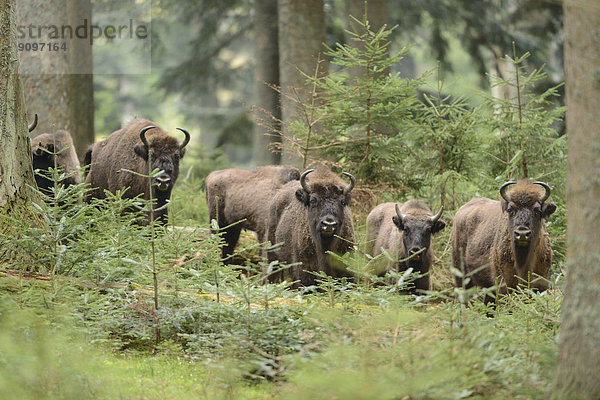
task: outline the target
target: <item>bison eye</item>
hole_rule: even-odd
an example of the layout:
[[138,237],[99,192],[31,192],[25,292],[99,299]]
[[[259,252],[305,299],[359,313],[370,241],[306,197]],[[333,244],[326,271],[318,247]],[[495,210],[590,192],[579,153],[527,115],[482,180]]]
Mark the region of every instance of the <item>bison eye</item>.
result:
[[312,196],[310,198],[310,203],[313,207],[314,206],[317,204],[317,198]]
[[515,214],[515,210],[511,208],[508,208],[507,211],[509,215],[510,216],[514,216]]
[[342,198],[340,202],[340,203],[343,207],[347,205],[347,202],[345,198]]

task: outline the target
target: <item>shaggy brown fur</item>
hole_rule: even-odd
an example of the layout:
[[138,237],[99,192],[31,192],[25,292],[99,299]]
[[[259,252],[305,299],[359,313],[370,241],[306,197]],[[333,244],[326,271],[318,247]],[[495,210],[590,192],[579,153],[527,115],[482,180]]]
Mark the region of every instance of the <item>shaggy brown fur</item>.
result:
[[[432,211],[423,202],[413,199],[402,204],[398,204],[400,212],[405,216],[402,220],[398,217],[395,207],[396,203],[384,203],[377,206],[367,215],[365,253],[375,257],[381,254],[383,248],[397,261],[393,262],[384,257],[380,257],[380,261],[376,266],[376,274],[382,275],[391,270],[404,271],[411,266],[415,272],[424,275],[413,282],[415,290],[430,290],[430,278],[429,273],[434,257],[433,247],[431,241],[431,235],[437,233],[445,227],[445,223],[440,220],[432,221]],[[421,251],[416,255],[407,260],[411,254],[411,250]]]
[[[300,178],[300,172],[296,167],[277,166],[264,166],[252,171],[237,169],[229,169],[214,171],[207,176],[205,182],[205,190],[210,219],[217,220],[219,228],[226,228],[223,234],[226,243],[222,249],[223,259],[232,254],[238,241],[241,230],[246,229],[256,232],[258,241],[262,244],[266,239],[267,222],[269,214],[269,205],[276,192],[286,183]],[[244,222],[228,226],[244,219]]]
[[[521,180],[507,193],[510,203],[503,199],[499,201],[482,198],[473,199],[458,210],[454,218],[452,234],[453,255],[453,266],[460,271],[464,265],[465,273],[471,273],[480,267],[488,265],[472,276],[470,286],[490,287],[498,283],[500,292],[505,293],[508,288],[529,284],[533,288],[539,290],[547,290],[547,282],[539,277],[548,278],[552,257],[549,236],[545,229],[544,220],[557,209],[554,203],[540,200],[543,194],[543,188],[529,180]],[[529,242],[516,240],[517,232],[522,229],[528,229]],[[456,286],[462,286],[462,279],[457,277]]]
[[47,191],[54,186],[54,182],[50,179],[49,168],[60,167],[66,175],[65,179],[59,182],[66,186],[81,183],[80,166],[71,136],[66,130],[60,130],[53,133],[44,133],[30,140],[32,155],[33,170],[40,170],[35,176],[36,183],[39,189],[43,191]]
[[[150,198],[147,179],[123,170],[129,170],[146,175],[152,170],[156,168],[166,171],[152,180],[152,197],[157,200],[155,208],[163,207],[170,198],[171,192],[179,173],[179,161],[186,154],[179,141],[158,127],[148,130],[146,136],[149,146],[152,151],[152,166],[148,166],[148,150],[140,139],[140,131],[147,126],[157,126],[152,121],[141,119],[135,119],[121,129],[114,132],[105,140],[94,144],[89,148],[85,157],[91,166],[86,179],[86,183],[90,184],[92,189],[86,197],[88,201],[92,198],[105,198],[104,190],[114,193],[118,190],[129,188],[125,193],[125,198],[133,198],[141,194],[146,201]],[[155,213],[155,217],[165,221],[168,213],[166,208]],[[165,179],[169,182],[163,189],[159,189],[159,179]]]
[[[281,188],[271,203],[267,237],[272,244],[283,243],[276,251],[269,253],[269,261],[278,260],[288,264],[299,262],[303,264],[292,267],[291,271],[293,279],[306,286],[315,284],[315,276],[308,272],[321,271],[335,277],[351,275],[326,252],[330,251],[339,254],[346,253],[352,248],[355,238],[351,212],[348,205],[350,201],[350,192],[344,194],[344,188],[349,187],[347,182],[326,168],[319,168],[307,175],[306,181],[311,193],[306,192],[299,181],[289,182]],[[337,222],[334,233],[325,234],[321,224]]]

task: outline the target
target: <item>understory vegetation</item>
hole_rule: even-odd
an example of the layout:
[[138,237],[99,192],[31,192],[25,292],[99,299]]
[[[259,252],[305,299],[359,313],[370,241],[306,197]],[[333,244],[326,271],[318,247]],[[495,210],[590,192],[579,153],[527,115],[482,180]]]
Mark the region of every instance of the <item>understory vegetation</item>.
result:
[[[436,237],[437,258],[432,277],[435,290],[415,297],[401,293],[411,279],[408,275],[396,285],[372,284],[378,279],[364,275],[355,282],[339,281],[321,275],[318,291],[288,290],[289,283],[262,285],[260,272],[268,267],[258,256],[258,245],[250,234],[243,236],[236,258],[241,264],[228,266],[219,263],[219,236],[210,233],[200,180],[191,177],[178,182],[171,205],[171,225],[164,227],[138,226],[132,222],[140,216],[121,212],[133,203],[118,196],[93,204],[76,202],[85,186],[74,186],[66,193],[59,188],[60,202],[49,199],[35,208],[45,220],[44,228],[20,227],[20,234],[0,237],[4,261],[0,275],[0,377],[0,397],[29,399],[121,398],[150,399],[199,397],[221,399],[307,398],[386,399],[542,398],[551,380],[557,353],[555,339],[558,331],[562,281],[560,256],[554,272],[552,289],[541,294],[521,289],[500,300],[495,310],[485,308],[478,289],[453,288],[448,247],[449,229]],[[358,248],[356,253],[343,258],[355,271],[368,262]],[[357,218],[358,239],[364,236],[363,216]],[[19,223],[4,218],[2,223]]]
[[[0,216],[0,223],[14,227],[0,237],[0,398],[39,399],[190,399],[543,399],[555,368],[565,255],[565,138],[552,128],[561,119],[563,110],[552,105],[556,87],[538,95],[530,89],[544,77],[542,70],[528,70],[525,54],[504,60],[514,66],[515,77],[495,83],[514,90],[518,97],[498,101],[487,97],[477,106],[448,94],[440,75],[419,101],[417,94],[428,87],[424,79],[409,81],[392,74],[371,74],[400,59],[407,49],[389,57],[381,51],[387,31],[369,32],[367,20],[357,22],[357,37],[368,44],[361,54],[348,49],[330,49],[329,55],[340,71],[314,81],[321,102],[313,109],[306,105],[308,119],[293,126],[300,151],[308,162],[326,162],[333,168],[354,173],[359,180],[351,205],[357,237],[355,251],[340,258],[358,279],[336,280],[320,274],[318,288],[290,289],[291,283],[263,284],[261,272],[291,267],[260,259],[260,247],[251,234],[244,234],[236,252],[236,265],[223,265],[220,260],[221,235],[211,233],[202,180],[212,163],[185,159],[171,200],[168,226],[138,223],[144,214],[124,211],[134,209],[149,210],[148,201],[124,199],[121,192],[90,204],[80,202],[87,186],[55,187],[33,206],[40,224],[27,225],[17,216]],[[507,180],[527,176],[549,183],[558,210],[547,223],[554,253],[549,290],[539,294],[523,287],[499,299],[496,308],[485,308],[482,289],[453,287],[454,276],[463,272],[451,269],[450,226],[456,208],[476,195],[498,199],[498,187]],[[433,291],[413,296],[404,293],[414,277],[402,272],[394,285],[368,274],[369,257],[363,254],[365,217],[372,207],[384,201],[403,201],[415,197],[424,200],[433,210],[444,204],[443,219],[449,225],[433,239],[436,255],[432,273]],[[350,82],[344,68],[366,68],[367,74]],[[52,170],[51,177],[57,182],[64,178],[62,171]]]

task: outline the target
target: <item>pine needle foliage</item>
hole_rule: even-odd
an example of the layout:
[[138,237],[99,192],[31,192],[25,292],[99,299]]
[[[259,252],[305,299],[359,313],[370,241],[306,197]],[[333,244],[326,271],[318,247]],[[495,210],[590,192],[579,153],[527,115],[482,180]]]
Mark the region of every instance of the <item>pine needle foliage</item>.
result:
[[401,77],[398,73],[386,73],[407,54],[409,48],[404,48],[389,56],[390,46],[389,36],[395,28],[382,27],[379,31],[372,31],[365,14],[362,20],[354,19],[355,23],[350,33],[354,43],[361,45],[339,44],[334,48],[326,46],[326,53],[337,70],[325,77],[313,77],[305,75],[308,81],[316,86],[316,93],[320,97],[313,109],[322,128],[313,138],[307,147],[310,158],[331,160],[334,165],[342,165],[359,179],[375,184],[381,182],[392,182],[398,186],[409,174],[401,167],[406,153],[404,142],[406,126],[412,124],[412,114],[417,103],[416,89],[424,83],[422,79],[413,80]]
[[539,94],[534,91],[540,82],[548,78],[542,68],[531,68],[526,61],[530,56],[529,52],[518,57],[513,42],[513,57],[506,56],[502,61],[510,65],[513,71],[510,76],[502,77],[494,75],[490,77],[493,87],[499,87],[510,95],[505,98],[496,98],[484,92],[484,97],[489,110],[493,110],[493,114],[488,116],[487,127],[495,135],[490,154],[494,162],[493,173],[507,180],[512,178],[517,179],[529,177],[550,182],[557,182],[565,179],[566,153],[566,136],[557,133],[556,126],[564,117],[565,107],[556,106],[555,101],[559,94],[560,85],[554,86]]

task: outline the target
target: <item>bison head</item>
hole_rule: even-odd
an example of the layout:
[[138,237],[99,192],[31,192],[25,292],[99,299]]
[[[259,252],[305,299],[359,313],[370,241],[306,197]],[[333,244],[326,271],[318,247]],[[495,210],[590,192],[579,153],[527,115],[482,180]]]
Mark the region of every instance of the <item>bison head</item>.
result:
[[350,180],[350,184],[339,186],[337,181],[319,180],[307,185],[306,179],[307,175],[315,170],[309,169],[300,176],[300,180],[301,188],[296,191],[296,198],[308,209],[308,220],[313,238],[320,244],[322,249],[328,248],[336,234],[340,235],[340,231],[345,223],[345,210],[350,201],[350,194],[355,184],[355,179],[350,173],[343,172]]
[[61,147],[60,143],[53,140],[52,141],[48,140],[50,135],[44,134],[30,140],[32,155],[32,163],[34,171],[37,170],[46,171],[44,172],[36,173],[35,178],[36,184],[41,190],[48,189],[53,186],[53,182],[47,172],[48,168],[54,168],[57,166],[55,162],[56,153],[56,149]]
[[[500,189],[502,211],[508,215],[508,226],[512,241],[515,247],[520,248],[528,248],[531,243],[536,243],[539,234],[541,230],[542,219],[547,217],[556,211],[556,205],[551,202],[545,203],[550,195],[550,187],[545,183],[537,181],[533,182],[527,180],[523,180],[518,183],[514,181],[509,181],[503,184]],[[539,192],[531,185],[540,185],[544,190],[544,194],[540,196]],[[507,187],[514,184],[518,184],[510,193],[506,193]]]
[[444,229],[446,225],[444,221],[439,220],[443,210],[443,205],[436,215],[420,212],[403,214],[400,210],[398,204],[395,204],[396,215],[392,217],[392,221],[402,233],[404,253],[401,258],[410,258],[407,261],[409,266],[418,267],[422,265],[427,250],[431,245],[431,235],[436,233]]
[[181,128],[176,128],[185,134],[185,138],[182,143],[178,143],[175,138],[165,135],[155,135],[148,139],[146,136],[146,132],[152,129],[158,129],[154,126],[147,126],[140,130],[140,137],[142,144],[138,144],[134,146],[134,150],[137,156],[141,157],[146,162],[150,161],[150,165],[148,165],[148,172],[157,169],[164,171],[160,174],[152,178],[153,197],[161,199],[169,197],[173,187],[178,177],[180,159],[185,155],[185,146],[190,142],[190,136],[189,132]]

